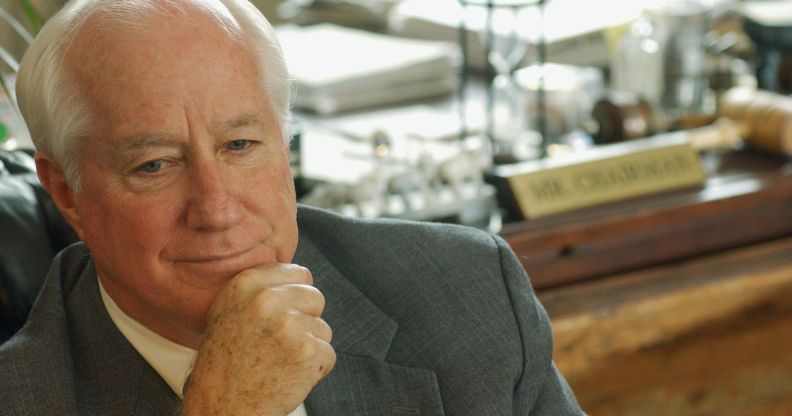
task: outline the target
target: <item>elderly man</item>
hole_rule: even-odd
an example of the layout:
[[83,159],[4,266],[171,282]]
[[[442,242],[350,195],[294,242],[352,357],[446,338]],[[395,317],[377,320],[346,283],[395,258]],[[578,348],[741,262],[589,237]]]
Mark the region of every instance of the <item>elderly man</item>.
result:
[[17,81],[18,99],[37,147],[36,162],[40,180],[82,241],[58,254],[26,326],[0,349],[0,414],[5,415],[338,415],[582,415],[571,391],[552,363],[549,324],[518,261],[500,238],[462,227],[387,221],[355,221],[297,205],[288,164],[289,85],[281,51],[265,18],[245,0],[74,0],[48,22],[24,58]]

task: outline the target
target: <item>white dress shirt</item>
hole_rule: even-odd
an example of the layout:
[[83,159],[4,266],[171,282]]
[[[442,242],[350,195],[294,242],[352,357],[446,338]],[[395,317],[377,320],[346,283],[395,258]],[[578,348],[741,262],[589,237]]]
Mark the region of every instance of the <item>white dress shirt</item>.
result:
[[[104,289],[100,280],[99,285],[102,300],[114,324],[136,350],[163,379],[180,399],[183,399],[183,386],[192,370],[197,351],[169,340],[144,326],[130,317],[122,311]],[[304,405],[300,404],[289,416],[307,416]]]

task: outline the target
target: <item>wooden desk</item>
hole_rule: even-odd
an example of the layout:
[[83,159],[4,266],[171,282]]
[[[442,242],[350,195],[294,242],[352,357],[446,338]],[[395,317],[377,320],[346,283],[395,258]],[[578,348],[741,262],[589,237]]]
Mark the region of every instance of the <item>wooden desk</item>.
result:
[[593,415],[621,416],[748,415],[792,415],[792,238],[785,238],[716,254],[540,292],[539,296],[551,318],[555,340],[555,361],[572,386],[584,410]]
[[705,187],[536,221],[509,224],[502,234],[519,255],[551,318],[555,340],[555,361],[572,386],[583,408],[593,416],[792,415],[792,170],[786,162],[748,154],[734,154],[723,159]]
[[755,243],[792,234],[792,166],[785,161],[747,153],[735,153],[716,160],[717,166],[704,187],[597,207],[567,214],[530,221],[513,222],[505,225],[501,233],[520,258],[535,287],[541,289],[604,276]]

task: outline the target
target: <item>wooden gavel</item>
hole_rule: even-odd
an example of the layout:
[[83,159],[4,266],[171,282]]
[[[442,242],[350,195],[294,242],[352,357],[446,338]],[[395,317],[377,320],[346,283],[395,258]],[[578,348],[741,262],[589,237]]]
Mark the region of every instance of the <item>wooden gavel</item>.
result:
[[750,146],[763,151],[792,157],[792,98],[784,95],[768,91],[745,88],[734,88],[725,92],[721,98],[718,115],[732,120],[739,123],[743,138]]

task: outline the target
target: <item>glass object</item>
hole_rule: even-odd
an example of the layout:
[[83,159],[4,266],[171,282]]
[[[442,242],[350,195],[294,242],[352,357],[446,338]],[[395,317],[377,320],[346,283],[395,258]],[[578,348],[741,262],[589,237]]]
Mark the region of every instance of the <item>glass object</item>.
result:
[[543,132],[546,156],[552,156],[561,153],[584,150],[591,146],[591,137],[583,128],[596,101],[604,92],[604,81],[602,73],[599,68],[586,66],[547,63],[540,65],[530,65],[515,72],[514,77],[524,99],[523,113],[529,128]]
[[679,114],[704,112],[708,85],[706,62],[705,37],[709,23],[708,8],[705,0],[668,0],[658,2],[646,8],[639,18],[630,25],[620,43],[613,66],[613,90],[638,93],[655,106],[673,117]]
[[493,158],[496,163],[505,163],[536,157],[541,139],[536,132],[528,130],[524,114],[525,98],[515,81],[514,73],[525,61],[531,47],[527,30],[531,28],[531,21],[528,8],[543,3],[538,0],[459,0],[463,8],[463,32],[466,27],[478,32],[478,39],[472,40],[463,35],[461,39],[475,42],[483,46],[486,59],[485,70],[485,78],[487,82],[486,115],[485,132],[492,145]]

